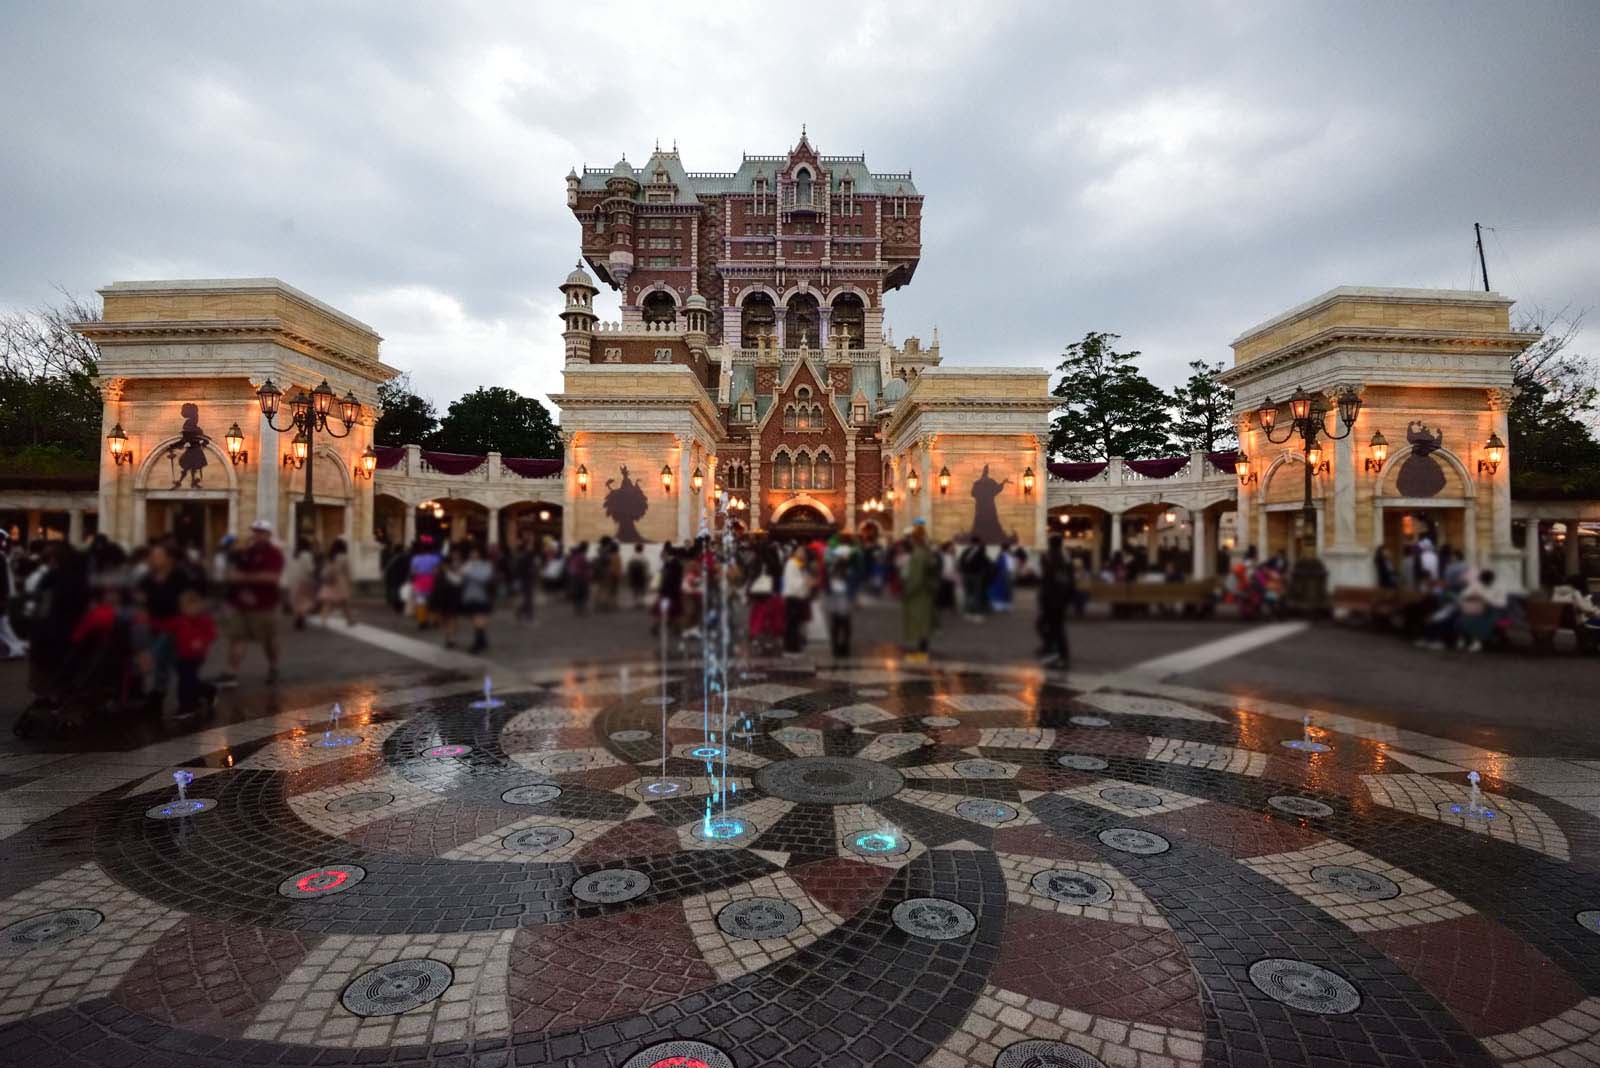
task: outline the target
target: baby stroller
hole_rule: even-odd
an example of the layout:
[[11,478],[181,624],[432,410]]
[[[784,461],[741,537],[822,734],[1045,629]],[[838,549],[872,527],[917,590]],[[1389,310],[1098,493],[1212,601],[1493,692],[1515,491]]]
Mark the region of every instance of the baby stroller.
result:
[[62,735],[96,719],[113,720],[137,713],[144,705],[145,693],[137,652],[139,646],[137,617],[125,610],[115,611],[107,618],[96,605],[85,618],[64,649],[54,650],[49,643],[37,643],[29,650],[36,697],[13,724],[13,733],[20,738]]

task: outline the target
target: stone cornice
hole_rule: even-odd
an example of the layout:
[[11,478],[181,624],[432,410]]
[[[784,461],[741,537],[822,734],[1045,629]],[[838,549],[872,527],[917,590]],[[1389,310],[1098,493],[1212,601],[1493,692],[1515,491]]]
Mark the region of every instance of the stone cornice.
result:
[[1265,374],[1344,348],[1358,348],[1366,352],[1455,354],[1512,357],[1542,336],[1535,332],[1492,332],[1461,330],[1422,330],[1397,328],[1334,326],[1298,339],[1287,345],[1260,355],[1225,371],[1220,379],[1235,388]]
[[327,344],[287,327],[279,317],[248,319],[184,321],[163,320],[103,321],[81,322],[70,324],[75,331],[99,345],[180,343],[212,343],[220,341],[255,342],[265,341],[280,344],[306,355],[325,359],[365,371],[369,377],[388,378],[400,373],[399,369]]

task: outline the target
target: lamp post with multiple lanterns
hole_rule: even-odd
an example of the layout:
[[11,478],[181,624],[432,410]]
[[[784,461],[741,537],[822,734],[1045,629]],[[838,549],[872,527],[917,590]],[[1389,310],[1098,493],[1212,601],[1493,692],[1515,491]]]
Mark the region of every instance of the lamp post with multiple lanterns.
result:
[[1328,468],[1318,439],[1340,440],[1351,435],[1363,402],[1353,388],[1344,389],[1334,401],[1342,431],[1327,426],[1326,419],[1329,409],[1323,397],[1297,388],[1289,403],[1291,420],[1280,437],[1274,435],[1279,407],[1269,396],[1256,411],[1256,418],[1266,439],[1273,444],[1285,444],[1297,433],[1301,438],[1304,464],[1301,545],[1292,569],[1289,600],[1292,607],[1309,612],[1317,611],[1327,602],[1327,569],[1316,555],[1316,514],[1312,496],[1312,478]]
[[[287,425],[279,426],[276,421],[283,393],[268,378],[257,392],[258,403],[268,425],[279,434],[293,433],[291,452],[284,460],[284,466],[305,470],[305,489],[303,506],[297,527],[307,537],[314,535],[314,436],[319,432],[327,433],[330,437],[341,438],[348,436],[361,414],[362,406],[351,391],[339,400],[325,379],[308,394],[302,389],[290,400],[290,419]],[[328,416],[337,399],[338,420],[345,427],[342,433],[335,429]],[[376,455],[369,448],[371,468],[376,466]],[[365,454],[362,459],[363,470],[368,469],[369,457]]]

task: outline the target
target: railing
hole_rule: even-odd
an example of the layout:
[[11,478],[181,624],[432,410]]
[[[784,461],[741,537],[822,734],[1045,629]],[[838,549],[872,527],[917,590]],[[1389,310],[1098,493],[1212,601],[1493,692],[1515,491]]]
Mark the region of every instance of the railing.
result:
[[1159,483],[1166,485],[1187,485],[1233,479],[1231,465],[1236,454],[1225,452],[1212,453],[1194,452],[1184,456],[1142,460],[1113,457],[1107,462],[1051,464],[1047,473],[1047,482],[1065,485],[1104,485],[1117,486]]
[[481,455],[432,452],[415,445],[380,450],[380,463],[375,473],[381,492],[383,482],[399,479],[422,479],[458,483],[516,485],[532,482],[547,485],[560,484],[563,478],[562,462],[558,460],[505,458],[496,450]]
[[595,333],[670,335],[678,335],[687,332],[687,326],[677,320],[670,322],[596,322],[594,329]]

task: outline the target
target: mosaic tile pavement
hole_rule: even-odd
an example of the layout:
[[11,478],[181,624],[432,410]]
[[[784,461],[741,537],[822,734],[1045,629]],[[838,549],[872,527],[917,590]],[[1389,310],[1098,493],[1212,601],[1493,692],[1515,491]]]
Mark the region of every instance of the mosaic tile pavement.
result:
[[[1343,717],[1312,716],[1316,751],[1282,745],[1302,736],[1302,708],[1169,687],[956,664],[921,669],[865,662],[820,673],[782,662],[754,667],[732,692],[740,730],[708,738],[701,680],[691,667],[663,679],[651,668],[536,676],[485,711],[466,690],[382,694],[334,728],[313,713],[203,733],[130,754],[0,757],[9,819],[0,825],[0,1065],[202,1067],[262,1064],[693,1068],[821,1065],[950,1068],[1186,1068],[1203,1065],[1600,1065],[1600,765],[1566,761],[1560,767]],[[193,815],[150,818],[175,799],[172,770],[192,770]],[[1480,810],[1465,780],[1469,767],[1483,773]],[[710,834],[706,806],[737,826]]]

